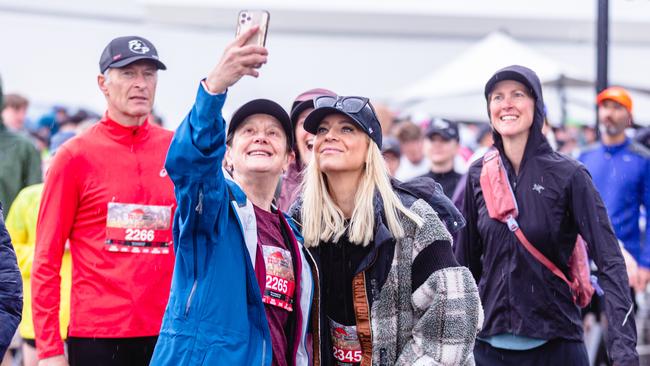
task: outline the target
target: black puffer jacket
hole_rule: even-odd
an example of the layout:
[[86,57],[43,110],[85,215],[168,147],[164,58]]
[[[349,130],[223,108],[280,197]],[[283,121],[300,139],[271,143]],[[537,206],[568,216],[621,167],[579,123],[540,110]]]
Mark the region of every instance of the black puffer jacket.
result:
[[[605,293],[606,310],[609,327],[607,344],[610,357],[619,365],[638,365],[638,356],[635,349],[636,331],[625,265],[603,203],[585,167],[577,161],[552,150],[541,131],[543,123],[543,99],[540,81],[533,71],[520,66],[511,66],[497,72],[486,85],[486,95],[499,80],[516,80],[528,86],[536,99],[534,117],[518,176],[505,155],[501,136],[494,131],[495,147],[500,151],[519,207],[519,225],[529,241],[560,268],[568,276],[568,259],[572,252],[578,233],[589,243],[589,254],[599,268],[599,282]],[[533,257],[503,223],[489,218],[479,180],[483,160],[478,160],[469,168],[463,211],[467,224],[461,232],[454,250],[458,261],[470,269],[478,284],[485,315],[484,327],[480,335],[484,337],[507,333],[549,340],[557,338],[580,341],[584,338],[580,310],[573,302],[569,287]]]

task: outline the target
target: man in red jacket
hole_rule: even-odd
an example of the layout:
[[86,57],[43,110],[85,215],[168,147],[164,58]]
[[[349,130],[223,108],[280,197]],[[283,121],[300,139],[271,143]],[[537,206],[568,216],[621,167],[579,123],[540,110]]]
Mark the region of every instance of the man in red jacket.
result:
[[154,101],[158,70],[167,68],[159,59],[154,45],[142,37],[130,36],[113,39],[106,47],[101,57],[98,84],[107,101],[107,110],[101,121],[82,134],[72,139],[59,148],[47,173],[38,220],[36,245],[32,276],[32,305],[39,365],[68,365],[59,333],[60,267],[65,246],[69,243],[73,261],[70,323],[68,331],[68,357],[70,365],[148,365],[157,338],[168,297],[174,261],[171,243],[171,220],[175,206],[173,185],[164,168],[165,156],[173,134],[148,122]]

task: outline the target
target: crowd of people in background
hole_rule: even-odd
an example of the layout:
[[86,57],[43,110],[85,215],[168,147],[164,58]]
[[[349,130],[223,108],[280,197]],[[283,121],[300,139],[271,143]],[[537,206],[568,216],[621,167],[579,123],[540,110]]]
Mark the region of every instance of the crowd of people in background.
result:
[[[632,99],[624,88],[612,87],[597,95],[598,121],[563,125],[548,119],[541,86],[534,71],[517,65],[498,71],[486,84],[485,94],[489,114],[485,121],[455,121],[439,116],[415,120],[363,97],[342,95],[319,87],[298,94],[287,112],[278,103],[261,98],[242,105],[227,122],[221,114],[228,92],[245,75],[256,77],[268,54],[263,47],[246,45],[250,30],[227,47],[220,61],[199,84],[195,105],[175,133],[160,127],[163,121],[152,112],[158,71],[166,69],[152,43],[141,37],[114,38],[101,55],[98,86],[108,102],[105,114],[56,106],[39,118],[28,120],[29,98],[18,94],[3,94],[0,133],[0,210],[1,261],[9,266],[0,279],[16,286],[2,289],[2,342],[14,336],[1,366],[22,365],[188,365],[209,364],[322,365],[499,364],[584,364],[598,356],[584,345],[584,315],[571,299],[572,292],[523,248],[511,228],[495,220],[486,207],[482,168],[488,153],[498,151],[519,210],[518,223],[539,250],[566,273],[577,234],[586,240],[605,297],[595,296],[589,310],[610,325],[600,358],[618,365],[637,365],[634,296],[645,293],[650,277],[650,236],[645,233],[646,208],[650,205],[650,132],[634,124]],[[170,218],[152,230],[145,223],[152,217]],[[17,334],[7,330],[22,317]],[[523,295],[509,292],[515,287],[527,289]]]

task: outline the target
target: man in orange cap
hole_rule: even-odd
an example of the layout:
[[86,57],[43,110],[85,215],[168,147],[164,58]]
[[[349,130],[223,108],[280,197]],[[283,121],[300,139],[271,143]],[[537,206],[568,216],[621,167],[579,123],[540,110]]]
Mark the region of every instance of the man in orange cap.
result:
[[[644,206],[647,210],[650,206],[650,150],[626,137],[625,130],[632,125],[632,97],[623,87],[610,87],[597,95],[599,127],[601,134],[601,143],[582,153],[579,159],[584,163],[592,175],[593,180],[603,199],[617,237],[622,241],[625,249],[631,253],[638,263],[638,271],[630,276],[630,284],[638,291],[644,291],[650,279],[650,235],[641,235],[639,224],[640,207]],[[645,236],[644,243],[640,241]]]

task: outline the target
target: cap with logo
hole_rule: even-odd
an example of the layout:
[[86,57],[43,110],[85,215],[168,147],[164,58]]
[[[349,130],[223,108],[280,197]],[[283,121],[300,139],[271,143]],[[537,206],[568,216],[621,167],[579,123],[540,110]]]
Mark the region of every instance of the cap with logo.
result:
[[279,121],[286,135],[287,141],[287,145],[291,148],[293,148],[293,128],[289,116],[282,106],[275,102],[267,99],[256,99],[246,103],[237,109],[233,114],[228,127],[228,141],[237,129],[246,119],[248,117],[255,114],[263,114],[272,116]]
[[625,88],[619,87],[613,86],[615,87],[610,87],[600,92],[597,96],[597,103],[599,106],[606,100],[612,100],[620,104],[627,109],[627,111],[632,115],[632,99],[630,95]]
[[314,103],[315,109],[309,114],[305,120],[304,125],[305,130],[315,135],[324,117],[331,114],[342,114],[353,120],[377,145],[381,150],[382,144],[382,129],[375,112],[368,98],[356,96],[321,96],[314,99]]
[[155,46],[145,38],[137,36],[126,36],[113,39],[105,48],[102,53],[99,64],[101,74],[110,68],[119,68],[124,67],[134,62],[141,60],[149,60],[156,64],[158,69],[166,70],[166,66],[160,61]]
[[428,138],[430,138],[435,135],[439,135],[445,140],[452,140],[460,141],[458,124],[455,122],[447,119],[441,118],[432,119],[427,128],[425,133]]

